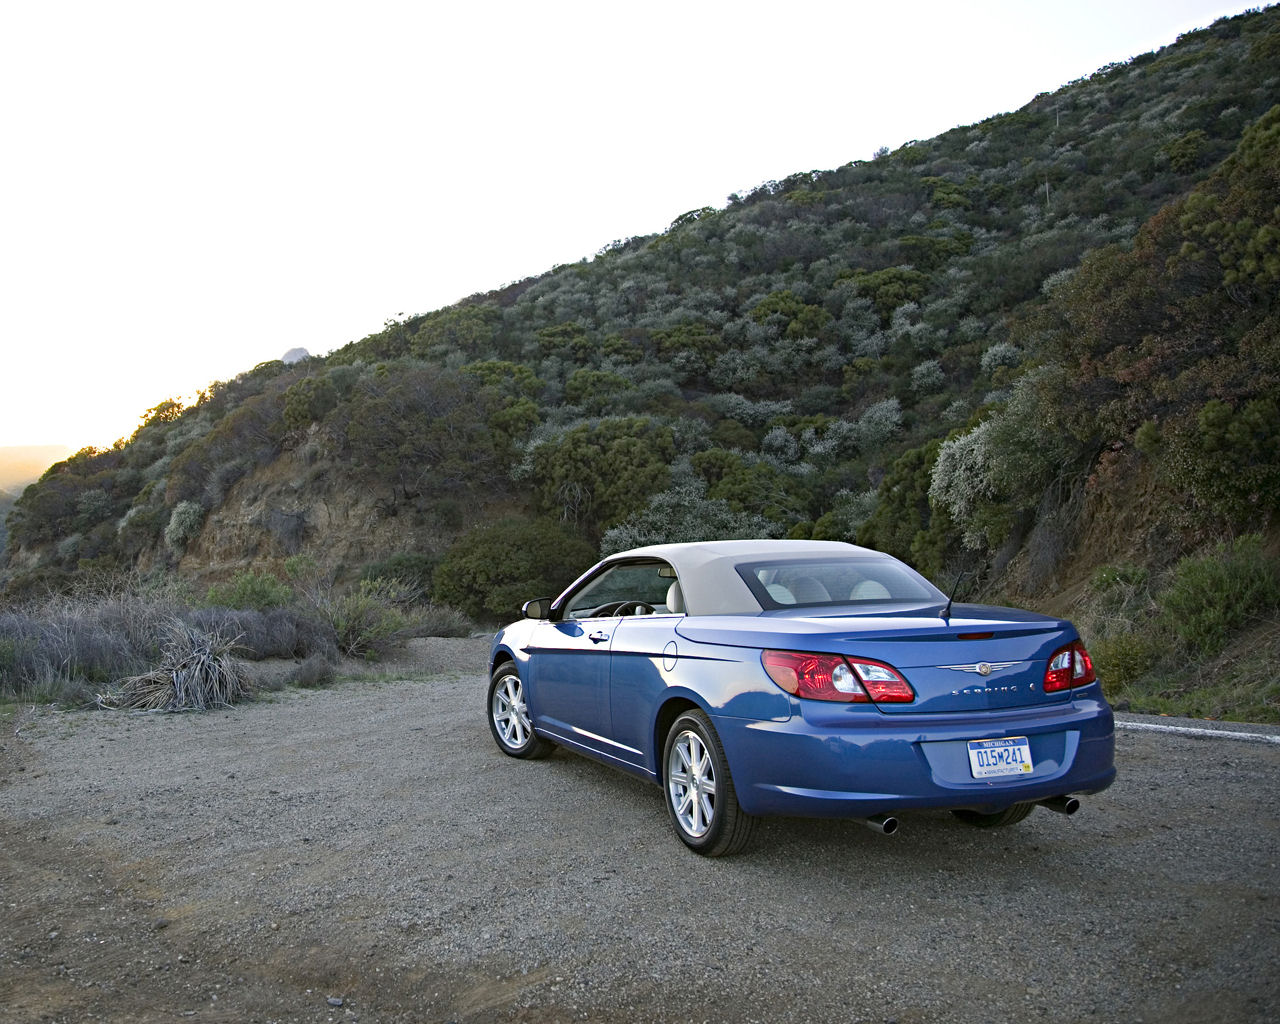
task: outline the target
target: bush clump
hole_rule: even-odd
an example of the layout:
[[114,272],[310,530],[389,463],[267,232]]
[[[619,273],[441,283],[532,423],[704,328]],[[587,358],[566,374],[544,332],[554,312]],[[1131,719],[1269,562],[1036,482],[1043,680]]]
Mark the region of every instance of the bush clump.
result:
[[337,592],[330,586],[315,587],[308,597],[315,609],[332,630],[339,652],[348,657],[377,660],[401,642],[407,634],[410,620],[401,606],[407,598],[403,588],[393,580],[361,580],[356,588]]
[[175,618],[166,627],[167,637],[163,649],[160,667],[150,672],[123,680],[118,691],[98,696],[99,706],[133,710],[170,712],[227,707],[249,695],[249,688],[242,668],[234,656],[238,639],[215,632],[202,632]]
[[413,589],[419,599],[430,599],[432,595],[431,587],[432,575],[440,560],[438,556],[416,553],[400,553],[369,564],[361,574],[362,578],[370,580],[379,579],[394,580]]
[[262,610],[215,607],[191,608],[190,597],[176,580],[127,577],[104,579],[100,588],[80,587],[71,593],[50,595],[0,610],[0,699],[92,704],[95,691],[123,679],[142,676],[159,666],[172,642],[173,623],[180,622],[195,633],[237,638],[236,655],[249,660],[318,657],[334,661],[339,653],[330,624],[312,610],[300,605]]
[[1280,565],[1264,553],[1261,535],[1251,534],[1217,544],[1211,551],[1181,559],[1174,568],[1172,580],[1161,596],[1160,624],[1174,634],[1189,651],[1200,656],[1213,656],[1221,651],[1235,632],[1280,609]]
[[1122,708],[1148,713],[1216,717],[1262,722],[1280,720],[1280,681],[1274,677],[1274,655],[1280,643],[1280,563],[1266,551],[1261,537],[1255,534],[1217,543],[1181,560],[1167,573],[1154,573],[1140,566],[1104,566],[1094,573],[1087,602],[1074,617],[1087,642],[1108,697]]
[[330,685],[334,681],[335,673],[333,662],[327,658],[317,655],[311,655],[298,664],[287,680],[290,684],[300,688],[311,689],[324,687]]
[[338,657],[335,640],[326,622],[304,608],[293,606],[263,610],[222,608],[216,607],[190,610],[183,617],[198,628],[219,631],[240,637],[239,654],[248,660],[289,659],[314,655],[332,659]]
[[293,600],[293,589],[271,573],[246,570],[235,575],[229,582],[211,584],[206,595],[206,603],[213,606],[237,609],[251,609],[262,611],[267,609],[284,607]]
[[415,636],[446,637],[461,637],[470,636],[475,630],[475,624],[462,612],[449,606],[437,604],[428,604],[415,610],[411,631]]
[[534,598],[556,594],[597,559],[594,547],[551,519],[534,520],[511,517],[474,529],[465,534],[446,555],[432,578],[435,597],[477,619],[497,620],[514,618],[524,602]]
[[203,523],[205,511],[196,501],[180,501],[174,508],[164,531],[165,544],[175,553],[181,553],[189,542],[198,534]]

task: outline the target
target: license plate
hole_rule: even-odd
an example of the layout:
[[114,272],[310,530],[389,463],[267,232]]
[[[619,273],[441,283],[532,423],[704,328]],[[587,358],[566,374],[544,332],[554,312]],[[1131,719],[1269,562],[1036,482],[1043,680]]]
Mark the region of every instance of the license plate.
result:
[[1026,774],[1033,771],[1029,740],[1025,737],[1014,737],[1003,739],[989,739],[969,741],[967,745],[972,776],[976,779]]

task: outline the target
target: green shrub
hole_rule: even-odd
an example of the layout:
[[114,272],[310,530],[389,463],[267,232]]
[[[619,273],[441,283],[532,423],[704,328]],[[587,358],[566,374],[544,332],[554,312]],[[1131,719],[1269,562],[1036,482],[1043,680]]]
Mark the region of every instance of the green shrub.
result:
[[404,590],[395,581],[379,580],[361,580],[355,589],[336,594],[329,588],[318,589],[310,594],[313,604],[332,629],[340,652],[345,656],[375,660],[383,656],[398,644],[406,634],[409,620],[399,606],[404,598]]
[[1128,565],[1105,565],[1097,568],[1091,577],[1090,586],[1095,595],[1109,595],[1122,594],[1134,587],[1145,585],[1150,575],[1145,567]]
[[577,525],[594,537],[643,508],[651,495],[665,489],[670,479],[670,467],[676,453],[673,429],[649,417],[613,417],[581,424],[548,435],[531,445],[513,476],[530,481],[532,491],[543,513]]
[[651,544],[776,536],[780,532],[779,525],[754,512],[733,510],[725,499],[707,499],[705,484],[699,479],[694,483],[678,486],[654,496],[646,508],[606,532],[601,543],[601,554],[608,554]]
[[367,565],[361,574],[361,578],[370,580],[379,579],[394,580],[413,589],[417,599],[429,599],[431,595],[431,587],[432,575],[440,560],[440,556],[415,553],[399,553]]
[[1166,649],[1162,637],[1148,630],[1140,629],[1112,635],[1092,642],[1089,647],[1097,672],[1109,695],[1141,678],[1154,667]]
[[313,422],[320,420],[338,404],[338,393],[331,379],[326,377],[306,377],[291,385],[284,393],[283,421],[289,429],[305,428]]
[[141,551],[153,544],[161,534],[165,525],[164,507],[154,505],[135,505],[129,509],[119,521],[116,527],[119,547],[123,555],[129,559],[136,558]]
[[19,643],[16,638],[7,636],[0,636],[0,678],[10,678],[19,664]]
[[205,511],[201,505],[193,501],[181,501],[174,507],[164,531],[165,544],[176,553],[180,553],[193,538],[198,535],[204,519]]
[[1263,550],[1262,538],[1256,533],[1220,543],[1204,553],[1184,558],[1175,565],[1171,582],[1160,596],[1159,623],[1170,631],[1196,655],[1211,656],[1221,651],[1235,632],[1280,609],[1280,565]]
[[263,610],[286,606],[293,598],[293,590],[271,573],[246,570],[235,575],[230,582],[211,584],[206,595],[206,603],[211,606],[241,609]]
[[445,605],[429,604],[415,611],[413,618],[413,633],[418,636],[443,637],[463,637],[471,635],[475,630],[475,625],[463,612]]
[[594,547],[548,518],[535,521],[510,517],[473,529],[460,538],[438,566],[433,579],[434,597],[478,619],[498,620],[513,618],[526,600],[555,595],[597,559]]

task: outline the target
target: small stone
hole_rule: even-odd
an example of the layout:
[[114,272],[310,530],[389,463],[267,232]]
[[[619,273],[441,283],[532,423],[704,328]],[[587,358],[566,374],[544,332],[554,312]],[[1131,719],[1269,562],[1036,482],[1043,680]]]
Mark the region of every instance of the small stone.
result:
[[327,1000],[327,1004],[332,1007],[340,1007],[344,1005],[344,999],[337,997],[329,997]]

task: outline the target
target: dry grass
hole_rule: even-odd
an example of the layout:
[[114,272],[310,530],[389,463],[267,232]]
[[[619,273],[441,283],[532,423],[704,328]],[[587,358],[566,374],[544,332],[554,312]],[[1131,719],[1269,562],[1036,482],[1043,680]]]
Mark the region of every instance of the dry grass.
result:
[[98,696],[98,706],[140,711],[169,711],[202,710],[229,706],[250,694],[244,671],[234,656],[239,637],[231,638],[216,632],[201,632],[174,618],[167,625],[160,667],[150,672],[124,679],[116,692]]
[[[367,659],[384,657],[398,649],[408,636],[468,634],[473,627],[467,618],[447,607],[414,605],[405,589],[392,581],[367,581],[353,589],[317,588],[315,599],[263,610],[193,606],[191,594],[177,581],[149,581],[137,576],[115,580],[113,584],[21,603],[0,604],[0,699],[78,706],[100,704],[95,695],[104,691],[139,708],[200,706],[201,698],[228,704],[250,686],[245,677],[273,680],[273,673],[235,665],[224,645],[233,637],[236,657],[249,661],[303,659],[295,678],[283,678],[277,685],[321,686],[333,681],[332,665],[342,654]],[[188,679],[196,680],[196,691],[188,693]]]

